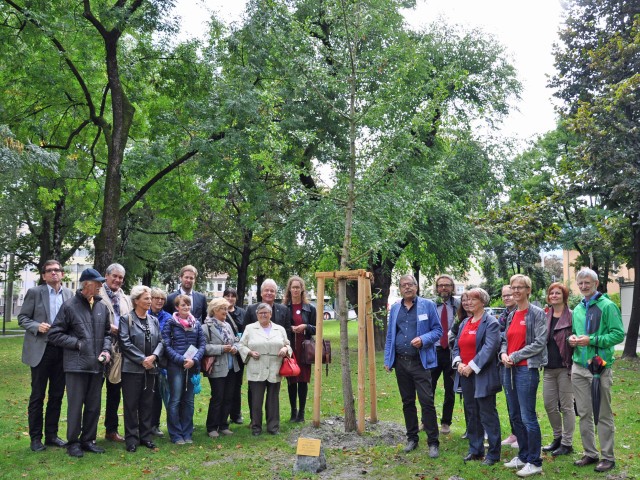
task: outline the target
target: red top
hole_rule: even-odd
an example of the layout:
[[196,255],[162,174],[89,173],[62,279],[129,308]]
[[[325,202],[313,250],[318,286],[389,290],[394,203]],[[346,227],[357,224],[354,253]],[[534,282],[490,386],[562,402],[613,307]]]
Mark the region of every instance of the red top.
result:
[[476,356],[476,336],[478,328],[480,322],[473,322],[469,320],[463,329],[458,340],[459,351],[462,363],[467,364]]
[[[526,343],[526,314],[528,313],[528,309],[526,310],[516,310],[512,321],[506,334],[507,344],[507,354],[510,355],[512,353],[522,349]],[[523,359],[515,366],[527,366],[527,359]]]
[[296,326],[303,324],[301,310],[302,312],[302,304],[293,304],[291,305],[292,311],[292,317],[293,325]]

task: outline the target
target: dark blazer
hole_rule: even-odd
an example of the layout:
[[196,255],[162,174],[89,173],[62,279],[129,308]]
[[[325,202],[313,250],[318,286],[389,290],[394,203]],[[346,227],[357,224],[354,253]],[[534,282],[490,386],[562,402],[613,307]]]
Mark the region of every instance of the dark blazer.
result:
[[[40,333],[38,330],[40,323],[45,322],[50,324],[50,311],[49,292],[48,285],[45,284],[29,289],[26,294],[18,318],[19,325],[27,331],[24,337],[22,353],[22,362],[32,367],[35,367],[40,364],[48,341],[48,333]],[[73,291],[67,288],[62,287],[63,303],[69,299],[74,295]]]
[[[302,305],[301,315],[303,323],[308,326],[305,330],[305,339],[311,339],[316,332],[316,317],[317,313],[316,308],[312,305],[307,303]],[[292,306],[290,302],[287,306],[291,326],[293,326],[293,315]],[[295,336],[291,330],[291,334],[288,333],[288,338],[292,346],[295,346]]]
[[[121,352],[123,356],[122,372],[143,374],[147,370],[141,365],[146,357],[145,352],[145,329],[141,321],[132,310],[126,315],[122,316],[119,331],[118,339]],[[151,354],[157,355],[158,360],[162,356],[164,349],[159,323],[157,318],[151,315],[147,315],[147,321],[150,334]],[[157,367],[147,371],[153,374],[158,373]]]
[[[476,338],[476,354],[469,364],[474,371],[475,379],[475,398],[483,398],[495,394],[501,390],[501,384],[498,365],[498,351],[500,347],[500,324],[494,317],[485,312],[479,323]],[[457,335],[452,353],[453,357],[453,366],[457,369],[457,364],[461,361],[458,343],[459,337],[465,326],[472,318],[468,317],[461,324]],[[459,382],[459,374],[456,372],[454,391],[456,390]]]
[[[191,313],[200,323],[204,323],[207,317],[207,299],[204,295],[192,289],[192,304]],[[181,293],[179,289],[168,296],[163,309],[171,315],[176,311],[174,303],[176,297]]]
[[[274,304],[272,308],[272,316],[271,321],[276,324],[280,325],[284,328],[288,338],[292,337],[293,333],[291,329],[291,319],[289,313],[289,309],[287,306],[280,304]],[[250,324],[258,321],[256,313],[256,310],[259,303],[254,303],[247,308],[244,320],[244,327]]]

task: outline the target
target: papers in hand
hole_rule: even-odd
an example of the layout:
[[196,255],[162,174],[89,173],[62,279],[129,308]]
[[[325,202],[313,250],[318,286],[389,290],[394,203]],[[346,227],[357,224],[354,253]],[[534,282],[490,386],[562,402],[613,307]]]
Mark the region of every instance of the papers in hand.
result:
[[191,344],[183,355],[186,360],[192,360],[196,354],[197,354],[198,350],[195,346],[192,345]]

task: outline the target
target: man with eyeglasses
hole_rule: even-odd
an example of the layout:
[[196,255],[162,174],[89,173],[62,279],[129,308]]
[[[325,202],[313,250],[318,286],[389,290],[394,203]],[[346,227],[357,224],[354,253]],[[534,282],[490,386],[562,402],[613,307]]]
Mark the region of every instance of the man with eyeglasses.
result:
[[[512,289],[510,285],[503,285],[501,296],[505,309],[498,319],[501,332],[505,331],[507,320],[509,316],[516,308],[516,303],[513,297]],[[502,445],[517,449],[519,448],[518,442],[516,437],[511,419],[509,415],[510,428],[511,426],[510,435],[501,442]],[[504,368],[501,362],[498,368]],[[500,378],[505,378],[502,374]]]
[[[62,287],[63,270],[58,260],[46,260],[41,272],[43,284],[28,290],[18,317],[19,325],[26,330],[23,344],[22,361],[31,367],[31,394],[29,399],[28,412],[29,433],[31,441],[30,447],[33,452],[45,451],[45,445],[60,447],[64,447],[67,443],[58,437],[58,427],[62,401],[65,389],[65,376],[63,368],[63,349],[48,343],[48,333],[62,304],[74,295],[70,289]],[[49,385],[47,405],[44,422],[45,443],[42,444],[44,399],[47,394],[47,384]]]
[[445,394],[442,410],[440,434],[449,434],[455,402],[454,381],[454,371],[452,367],[451,349],[449,343],[449,331],[455,320],[458,307],[460,306],[460,301],[453,296],[455,285],[453,277],[444,274],[437,277],[435,283],[435,292],[437,296],[437,307],[442,327],[442,334],[436,347],[437,361],[437,366],[431,369],[432,386],[434,398],[438,380],[442,373]]
[[421,406],[421,420],[426,432],[430,458],[439,457],[439,435],[429,369],[437,367],[436,347],[442,335],[442,328],[435,303],[430,300],[417,296],[417,282],[414,276],[409,274],[401,277],[399,282],[402,299],[391,307],[384,356],[384,367],[388,373],[395,368],[397,382],[403,405],[403,411],[407,433],[407,444],[404,449],[405,454],[417,449],[419,438],[419,428],[416,405],[416,392]]

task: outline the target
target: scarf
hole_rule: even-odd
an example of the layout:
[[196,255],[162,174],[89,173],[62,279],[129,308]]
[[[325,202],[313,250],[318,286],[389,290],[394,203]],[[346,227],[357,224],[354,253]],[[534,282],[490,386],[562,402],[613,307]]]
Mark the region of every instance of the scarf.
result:
[[235,338],[229,324],[225,322],[221,322],[214,318],[213,324],[223,339],[223,342],[227,345],[233,345]]
[[115,292],[109,288],[106,282],[102,284],[105,290],[105,291],[113,306],[114,313],[119,317],[121,316],[120,313],[120,298],[117,294],[117,291]]
[[190,314],[189,315],[187,319],[182,319],[178,316],[178,312],[174,312],[173,315],[173,319],[183,327],[183,328],[188,329],[194,329],[196,320],[194,316]]

